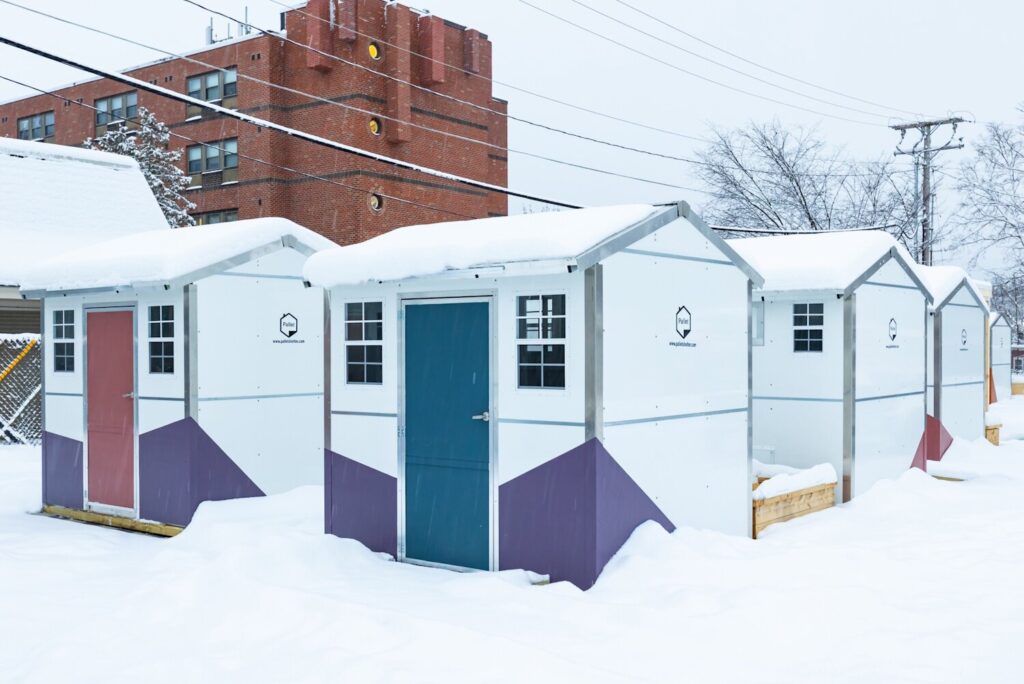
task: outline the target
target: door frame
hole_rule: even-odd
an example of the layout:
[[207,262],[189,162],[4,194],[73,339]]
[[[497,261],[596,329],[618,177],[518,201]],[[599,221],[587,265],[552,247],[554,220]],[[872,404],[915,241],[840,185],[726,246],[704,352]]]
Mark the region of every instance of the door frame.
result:
[[[91,303],[82,305],[82,372],[83,394],[83,506],[85,510],[108,515],[138,519],[139,515],[139,418],[138,307],[137,303]],[[89,357],[88,324],[89,313],[119,312],[128,311],[132,313],[133,412],[133,508],[118,507],[90,501],[88,489],[89,455],[89,433],[88,422],[89,408],[88,361]]]
[[402,294],[398,295],[397,336],[397,405],[398,425],[397,456],[398,466],[397,489],[397,560],[404,562],[465,572],[477,570],[417,559],[409,559],[406,555],[406,526],[405,503],[406,481],[406,443],[405,312],[407,306],[438,304],[488,303],[488,335],[489,411],[490,419],[488,426],[489,448],[489,491],[488,504],[489,570],[496,570],[498,566],[498,450],[497,445],[498,431],[497,326],[496,304],[498,299],[496,290],[474,290],[463,293],[430,293]]

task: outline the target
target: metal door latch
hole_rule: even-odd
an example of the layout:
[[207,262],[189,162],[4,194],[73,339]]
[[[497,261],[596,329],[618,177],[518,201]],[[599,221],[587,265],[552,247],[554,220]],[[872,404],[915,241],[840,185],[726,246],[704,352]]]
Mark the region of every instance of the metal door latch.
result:
[[488,411],[486,411],[481,414],[476,415],[472,416],[472,420],[479,420],[485,422],[490,422],[490,416]]
[[130,399],[134,399],[134,392],[128,392],[130,393],[121,394],[122,398]]

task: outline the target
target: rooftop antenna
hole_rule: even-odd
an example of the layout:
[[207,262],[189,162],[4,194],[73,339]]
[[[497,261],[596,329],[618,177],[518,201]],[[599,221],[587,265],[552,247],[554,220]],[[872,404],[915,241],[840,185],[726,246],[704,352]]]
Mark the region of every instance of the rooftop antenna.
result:
[[213,19],[211,16],[209,25],[205,28],[205,41],[207,45],[211,45],[214,41],[214,36]]

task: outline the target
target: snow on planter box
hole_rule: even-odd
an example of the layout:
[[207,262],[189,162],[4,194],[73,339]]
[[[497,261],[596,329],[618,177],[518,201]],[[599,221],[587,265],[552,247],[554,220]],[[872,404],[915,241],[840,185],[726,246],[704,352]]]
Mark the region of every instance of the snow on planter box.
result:
[[484,570],[523,568],[587,588],[638,524],[654,519],[667,529],[687,525],[750,535],[749,350],[749,288],[761,279],[683,203],[665,207],[634,205],[535,214],[402,228],[360,244],[324,251],[310,258],[303,273],[311,283],[325,287],[330,301],[330,426],[326,448],[325,530],[411,562]]
[[985,436],[986,388],[986,346],[989,312],[980,291],[962,268],[954,266],[917,266],[917,270],[932,295],[928,333],[928,393],[927,406],[929,417],[927,440],[927,458],[933,461],[940,460],[954,437],[975,440]]
[[992,312],[990,328],[990,361],[991,375],[994,391],[995,402],[1007,401],[1012,394],[1011,377],[1011,355],[1012,333],[1010,324],[1007,318],[1000,313]]
[[323,293],[305,286],[300,271],[307,256],[335,244],[287,220],[267,218],[199,227],[141,233],[73,250],[26,272],[21,287],[25,296],[42,299],[45,325],[44,374],[43,501],[46,511],[123,526],[169,532],[188,523],[200,502],[276,493],[322,481],[323,411]]
[[753,420],[754,444],[783,464],[803,469],[827,462],[842,476],[835,494],[837,504],[861,493],[880,479],[895,477],[914,464],[924,465],[923,439],[925,424],[925,332],[929,295],[908,256],[887,233],[871,231],[777,236],[729,240],[738,253],[765,277],[764,285],[753,292]]

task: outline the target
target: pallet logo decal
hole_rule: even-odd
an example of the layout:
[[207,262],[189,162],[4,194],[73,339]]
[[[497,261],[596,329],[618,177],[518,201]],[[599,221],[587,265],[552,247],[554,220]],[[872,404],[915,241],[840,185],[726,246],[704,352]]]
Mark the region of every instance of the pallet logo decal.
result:
[[889,335],[890,341],[894,342],[897,336],[897,323],[894,317],[889,321]]
[[[684,305],[678,308],[675,317],[675,328],[677,333],[682,340],[686,340],[692,331],[692,315],[689,309]],[[675,341],[670,343],[671,346],[682,347],[695,347],[696,343]]]
[[293,343],[300,344],[306,341],[303,339],[294,339],[299,331],[299,325],[297,317],[290,313],[284,313],[279,320],[279,328],[280,332],[285,339],[275,339],[274,344],[282,344]]

